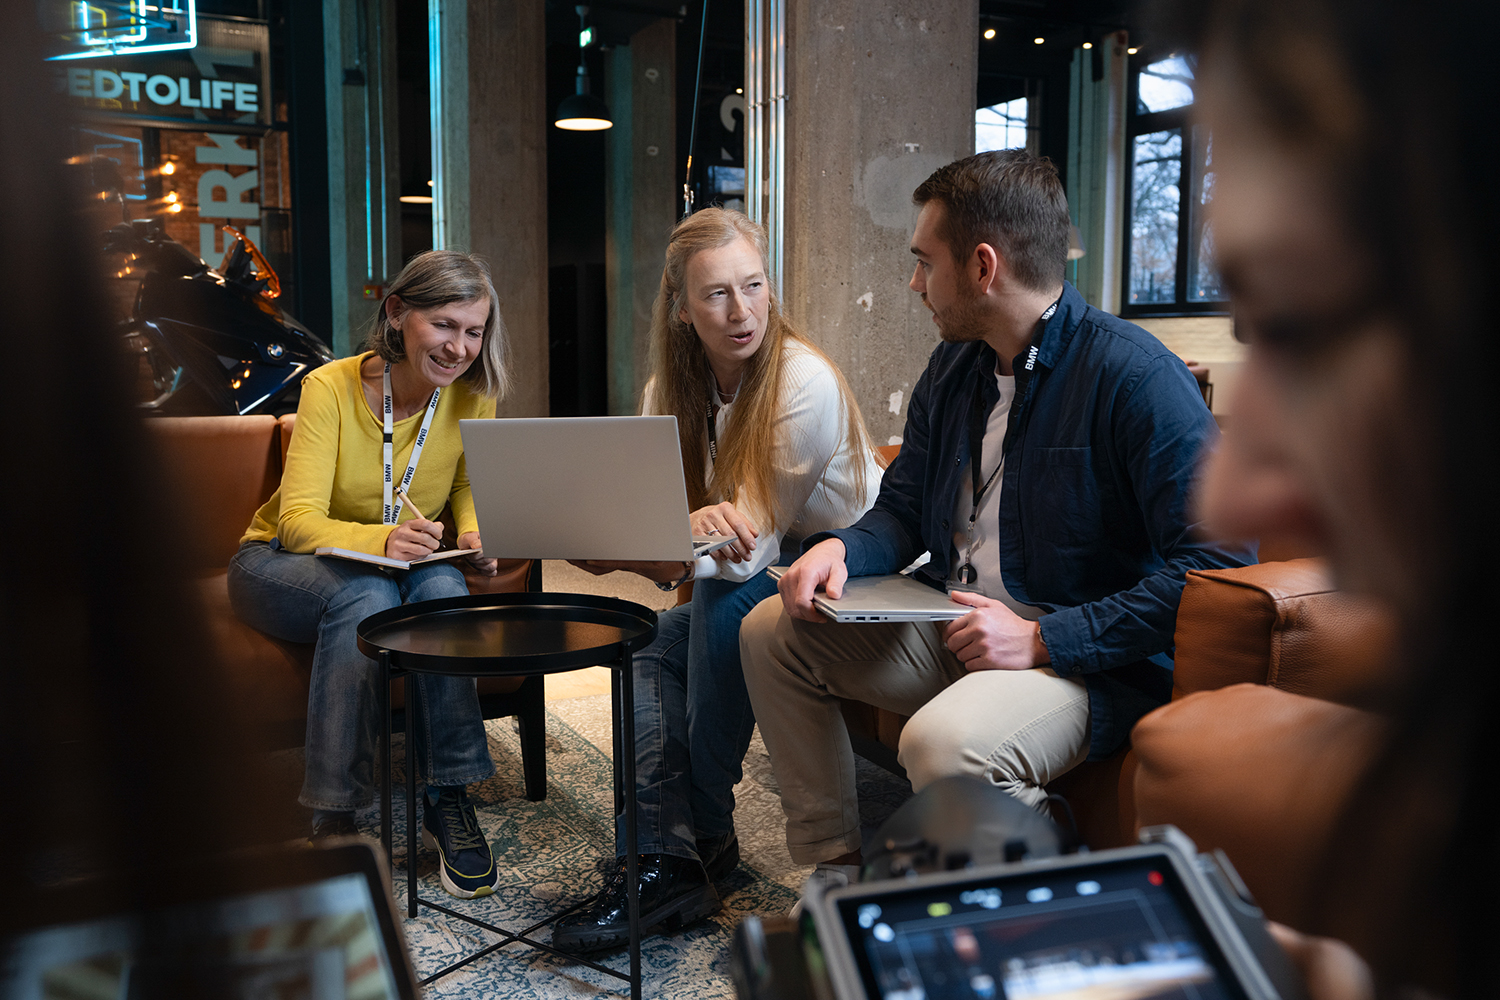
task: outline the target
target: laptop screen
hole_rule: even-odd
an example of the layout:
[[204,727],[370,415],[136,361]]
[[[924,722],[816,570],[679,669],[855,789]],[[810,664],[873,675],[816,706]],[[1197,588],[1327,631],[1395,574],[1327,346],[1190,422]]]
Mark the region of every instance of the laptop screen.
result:
[[414,995],[405,952],[391,919],[388,897],[366,872],[327,873],[310,881],[237,891],[219,897],[171,905],[145,913],[96,917],[25,932],[0,945],[0,997],[34,1000],[90,997],[135,998],[178,996],[394,1000]]

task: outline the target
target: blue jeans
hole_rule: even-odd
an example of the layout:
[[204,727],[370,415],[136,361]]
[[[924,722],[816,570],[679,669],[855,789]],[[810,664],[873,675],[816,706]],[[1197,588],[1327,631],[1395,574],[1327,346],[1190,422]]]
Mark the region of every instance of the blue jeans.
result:
[[[445,564],[389,573],[369,564],[283,551],[277,542],[243,544],[230,562],[228,580],[230,602],[237,615],[250,626],[286,641],[316,644],[310,684],[305,745],[305,778],[299,801],[307,807],[348,812],[372,803],[376,790],[374,764],[378,736],[377,663],[357,650],[355,629],[366,617],[407,603],[467,595],[468,589],[458,568]],[[494,773],[473,678],[416,675],[408,678],[407,718],[414,721],[418,772],[430,786],[460,786],[483,780]]]
[[[734,787],[742,778],[742,762],[753,733],[754,719],[740,666],[739,633],[741,619],[759,602],[777,591],[774,581],[762,574],[740,585],[712,578],[696,581],[691,602],[660,614],[657,638],[634,657],[639,852],[698,858],[696,842],[733,831]],[[617,816],[616,847],[622,856],[625,848],[624,816]]]

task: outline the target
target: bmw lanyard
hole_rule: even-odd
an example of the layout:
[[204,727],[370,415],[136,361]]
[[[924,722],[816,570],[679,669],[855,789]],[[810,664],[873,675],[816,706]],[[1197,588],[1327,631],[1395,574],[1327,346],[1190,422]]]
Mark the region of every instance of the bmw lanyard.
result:
[[[384,495],[383,524],[397,524],[403,504],[394,498],[393,477],[393,402],[390,373],[391,365],[387,362],[384,369],[383,382],[383,484]],[[441,388],[435,388],[427,405],[425,415],[414,444],[408,465],[400,483],[400,488],[403,492],[409,489],[421,455],[440,396]]]
[[[994,483],[1003,468],[1004,454],[995,469],[981,486],[981,475],[982,441],[988,417],[982,406],[982,395],[976,386],[970,417],[969,437],[972,490],[971,513],[968,520],[968,544],[964,564],[958,568],[959,583],[971,585],[977,582],[978,576],[977,570],[972,563],[976,525],[981,500]],[[1038,320],[1037,335],[1030,350],[1029,366],[1033,364],[1037,349],[1034,345],[1047,321],[1052,317],[1058,308],[1059,300],[1048,307]]]

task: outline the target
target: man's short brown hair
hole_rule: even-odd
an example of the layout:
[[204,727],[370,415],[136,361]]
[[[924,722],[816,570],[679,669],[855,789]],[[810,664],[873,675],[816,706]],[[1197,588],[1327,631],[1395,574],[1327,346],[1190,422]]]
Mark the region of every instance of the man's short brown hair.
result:
[[978,153],[939,168],[914,191],[913,199],[920,207],[937,200],[945,206],[944,237],[957,261],[964,262],[981,242],[993,246],[1006,263],[1015,279],[1030,290],[1049,291],[1063,281],[1069,243],[1070,218],[1065,194],[1052,161],[1018,149]]

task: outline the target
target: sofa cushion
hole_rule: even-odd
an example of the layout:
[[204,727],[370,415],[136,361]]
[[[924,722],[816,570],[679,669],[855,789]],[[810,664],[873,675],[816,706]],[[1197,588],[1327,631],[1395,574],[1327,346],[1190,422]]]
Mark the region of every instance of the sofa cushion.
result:
[[170,500],[190,570],[216,570],[226,567],[256,510],[277,490],[281,471],[277,420],[269,416],[213,416],[153,419],[144,424],[157,450],[166,482],[157,495]]
[[241,706],[255,714],[257,726],[277,746],[301,746],[307,707],[307,697],[314,645],[282,641],[245,625],[232,611],[227,592],[227,571],[206,574],[196,581],[198,597],[208,625],[213,656],[225,672]]
[[1240,684],[1217,691],[1193,693],[1146,716],[1131,733],[1137,767],[1134,788],[1136,819],[1142,825],[1175,823],[1204,850],[1223,848],[1269,917],[1296,926],[1306,915],[1305,904],[1333,823],[1382,739],[1386,728],[1378,716],[1361,710],[1260,685]]
[[1383,663],[1393,635],[1390,616],[1372,602],[1336,591],[1321,559],[1301,559],[1229,569],[1189,571],[1179,610],[1174,673],[1174,698],[1240,683],[1265,684],[1292,692],[1358,706],[1372,702],[1384,676]]

